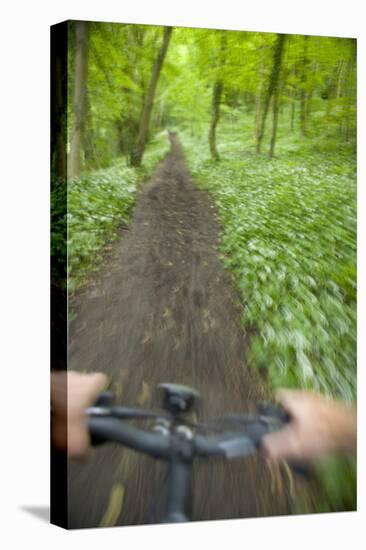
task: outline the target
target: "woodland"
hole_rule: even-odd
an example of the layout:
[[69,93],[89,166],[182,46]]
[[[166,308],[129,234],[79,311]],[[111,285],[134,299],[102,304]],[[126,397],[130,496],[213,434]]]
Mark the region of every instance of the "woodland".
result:
[[[52,257],[67,258],[67,285],[70,296],[84,288],[104,263],[105,255],[114,240],[126,231],[140,191],[169,150],[168,132],[177,133],[194,183],[212,197],[220,227],[218,254],[240,297],[242,327],[251,334],[247,361],[250,367],[257,370],[271,388],[288,387],[312,389],[355,404],[356,395],[356,40],[351,38],[150,26],[114,23],[69,22],[68,30],[67,104],[52,145]],[[317,466],[312,497],[296,499],[295,511],[334,511],[356,509],[356,467],[354,457],[329,460]],[[66,196],[67,214],[59,206]]]

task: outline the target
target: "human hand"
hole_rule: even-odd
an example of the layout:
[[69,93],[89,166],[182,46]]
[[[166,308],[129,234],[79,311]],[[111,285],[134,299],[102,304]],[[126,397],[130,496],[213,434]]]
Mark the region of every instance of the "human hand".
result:
[[85,410],[94,403],[99,393],[106,387],[108,379],[106,375],[102,373],[83,374],[73,371],[60,371],[51,374],[51,404],[53,416],[52,417],[52,443],[57,450],[67,451],[69,457],[76,459],[85,459],[89,457],[91,453],[90,440],[85,414]]
[[350,454],[356,451],[356,411],[352,407],[334,400],[318,393],[300,390],[284,390],[277,391],[276,398],[290,416],[290,421],[283,429],[278,432],[267,434],[263,439],[262,447],[265,455],[272,460],[287,460],[291,462],[310,462],[330,454]]

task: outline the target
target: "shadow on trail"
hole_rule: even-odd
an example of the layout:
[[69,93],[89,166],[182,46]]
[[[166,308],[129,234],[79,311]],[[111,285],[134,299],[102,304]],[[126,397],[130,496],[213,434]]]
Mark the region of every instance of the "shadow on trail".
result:
[[[239,323],[239,313],[235,303],[237,297],[217,256],[217,238],[219,229],[209,197],[192,184],[181,147],[175,136],[171,136],[171,152],[159,166],[153,178],[141,191],[129,229],[115,245],[113,253],[95,282],[76,297],[73,306],[78,316],[71,324],[69,336],[69,367],[76,370],[103,371],[109,375],[119,402],[128,406],[139,405],[157,407],[156,385],[166,381],[186,384],[199,390],[203,398],[199,419],[246,411],[262,397],[260,382],[245,366],[247,342]],[[92,462],[86,465],[69,465],[69,512],[70,528],[151,523],[159,521],[159,492],[165,475],[161,464],[128,450],[110,445],[98,449]],[[227,462],[215,460],[195,464],[193,478],[194,487],[193,520],[201,520],[252,517],[289,513],[287,491],[279,472],[271,472],[260,457]]]

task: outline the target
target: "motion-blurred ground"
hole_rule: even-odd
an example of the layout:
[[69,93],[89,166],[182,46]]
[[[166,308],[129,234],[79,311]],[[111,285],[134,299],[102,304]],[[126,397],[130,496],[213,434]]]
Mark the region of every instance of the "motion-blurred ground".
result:
[[[129,229],[115,245],[97,279],[83,292],[78,294],[71,305],[77,316],[70,326],[69,339],[69,368],[81,371],[103,371],[109,375],[119,402],[125,405],[159,406],[156,387],[161,382],[183,383],[197,388],[204,398],[198,417],[205,418],[246,411],[264,395],[256,377],[246,369],[245,360],[247,336],[242,332],[235,303],[237,297],[219,261],[216,248],[219,229],[209,197],[191,183],[181,147],[173,137],[171,152],[161,164],[151,182],[143,187]],[[98,449],[92,462],[85,465],[69,464],[69,526],[73,528],[152,523],[158,522],[162,504],[164,466],[126,449],[109,445]],[[260,457],[229,462],[219,461],[200,463],[195,466],[193,520],[223,519],[286,514],[289,510],[288,484],[279,471],[269,469]]]

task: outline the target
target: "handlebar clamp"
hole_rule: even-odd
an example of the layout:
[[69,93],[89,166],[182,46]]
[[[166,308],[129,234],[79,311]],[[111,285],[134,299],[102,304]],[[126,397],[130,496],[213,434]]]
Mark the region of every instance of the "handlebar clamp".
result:
[[163,383],[158,386],[159,389],[163,390],[163,408],[174,415],[176,415],[189,412],[200,398],[199,392],[187,386],[169,383]]

